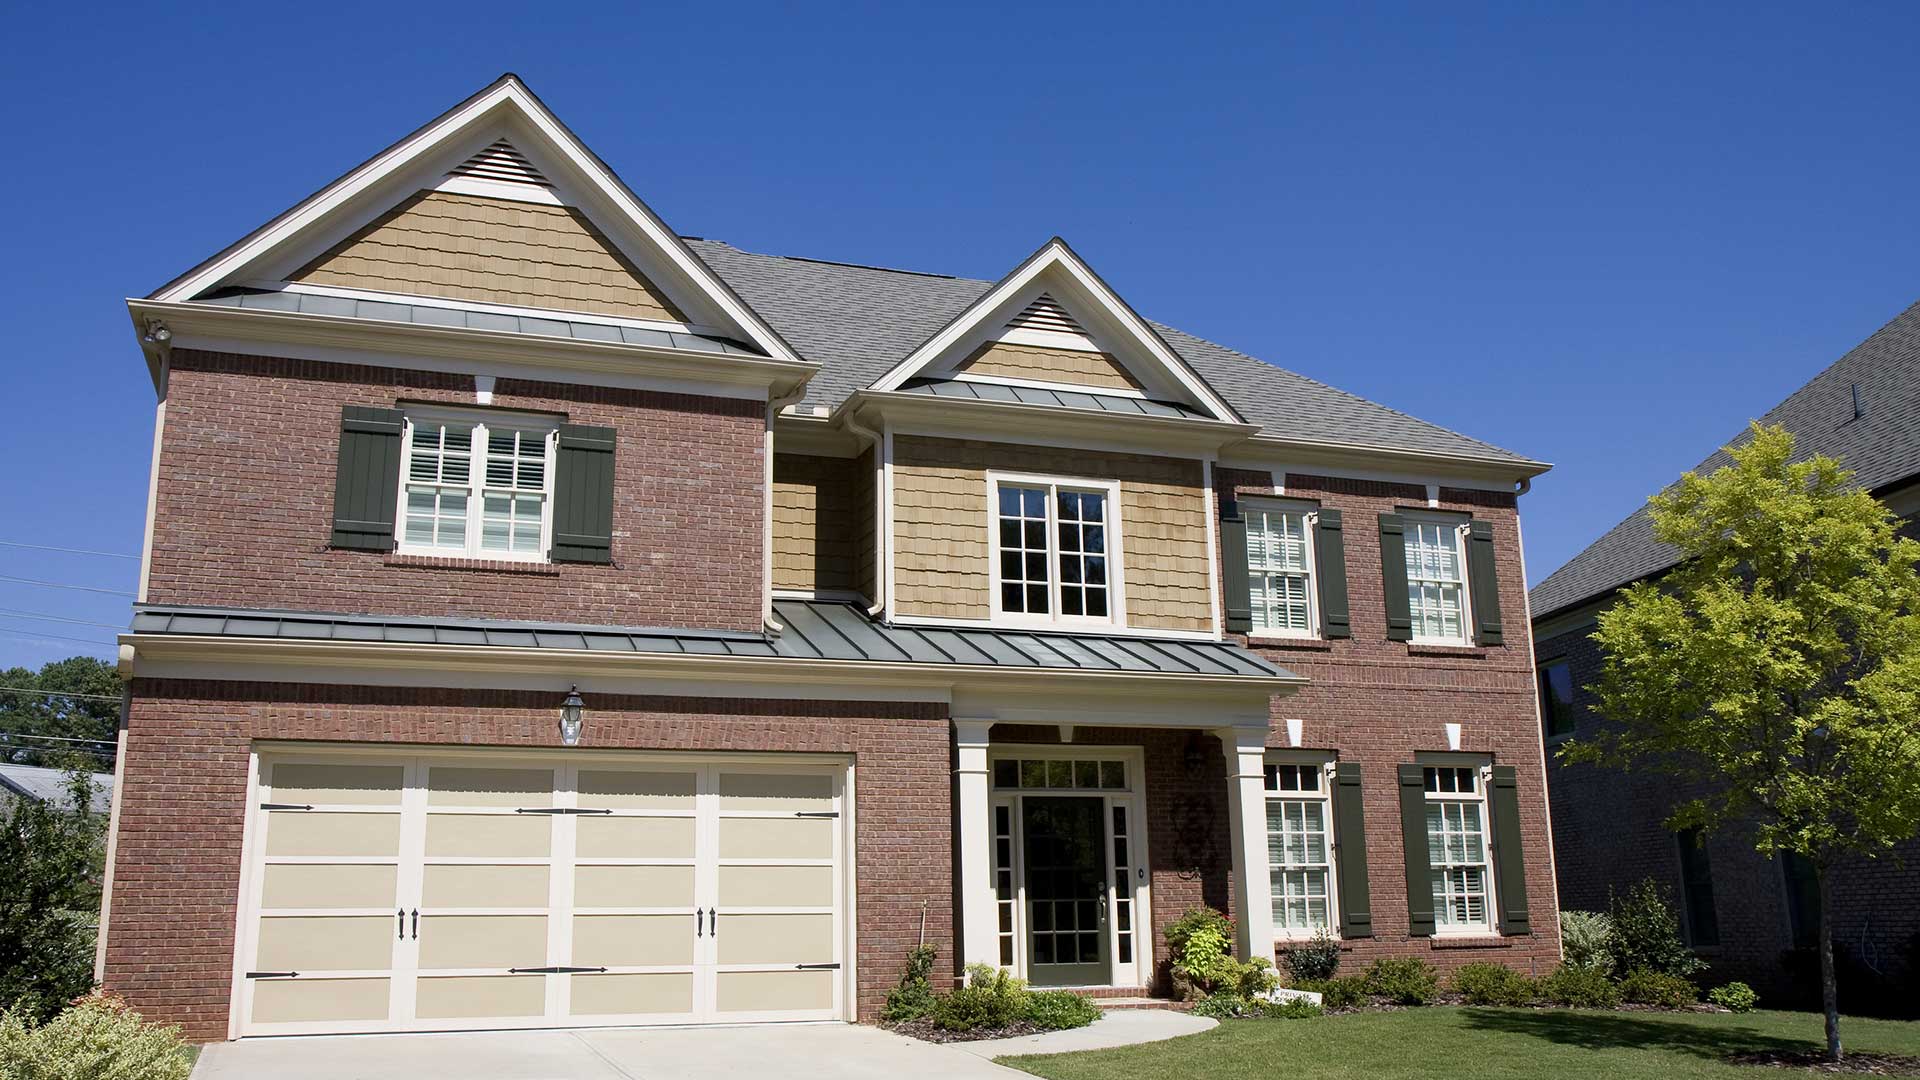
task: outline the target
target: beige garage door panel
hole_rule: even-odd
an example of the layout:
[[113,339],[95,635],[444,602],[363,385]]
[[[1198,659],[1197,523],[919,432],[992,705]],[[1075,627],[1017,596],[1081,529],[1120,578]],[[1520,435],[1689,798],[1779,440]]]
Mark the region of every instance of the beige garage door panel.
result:
[[723,909],[749,907],[827,907],[833,904],[835,869],[829,866],[721,866],[718,870],[719,904]]
[[831,1009],[833,1001],[833,971],[814,971],[764,972],[721,972],[717,974],[716,1005],[718,1012],[780,1012]]
[[793,963],[823,963],[832,961],[834,917],[829,914],[729,914],[722,910],[717,921],[717,963],[726,965]]
[[265,854],[271,856],[393,856],[398,855],[402,821],[399,813],[333,813],[313,811],[274,811],[267,814]]
[[612,858],[651,859],[692,858],[695,854],[696,823],[693,817],[583,817],[579,818],[576,845],[577,856],[583,858]]
[[422,1019],[522,1018],[544,1016],[546,1006],[545,977],[539,975],[466,976],[421,978],[417,985],[415,1014]]
[[555,775],[552,769],[449,767],[436,765],[429,768],[428,801],[429,806],[521,807],[551,807]]
[[478,916],[433,914],[422,919],[419,934],[419,967],[424,970],[530,967],[547,964],[547,915]]
[[722,818],[719,823],[719,856],[724,859],[826,859],[833,855],[833,836],[838,823],[833,819],[760,818]]
[[833,782],[831,776],[798,774],[724,773],[717,778],[720,812],[781,810],[822,812],[831,809]]
[[326,805],[332,804],[400,806],[406,768],[402,765],[282,763],[275,765],[270,774],[273,800],[280,803]]
[[694,811],[698,776],[693,772],[581,770],[577,774],[578,806],[593,808],[671,810]]
[[694,960],[695,936],[695,916],[690,915],[606,915],[574,916],[572,965],[622,967],[691,965]]
[[595,974],[570,976],[571,1016],[647,1015],[652,1014],[685,1014],[693,1010],[693,977],[691,973],[659,973],[655,974]]
[[618,866],[588,865],[576,867],[574,903],[577,908],[616,907],[693,907],[695,892],[695,866]]
[[260,970],[327,971],[385,971],[392,967],[394,945],[397,938],[395,918],[384,916],[362,916],[264,917],[260,924],[257,961]]
[[361,864],[273,864],[266,867],[262,889],[262,907],[268,909],[390,908],[397,906],[397,865]]
[[426,855],[430,857],[477,857],[488,858],[521,857],[541,858],[549,855],[551,850],[553,819],[545,815],[522,816],[433,813],[428,816],[426,827]]
[[549,902],[549,867],[541,865],[436,865],[423,866],[422,905],[436,909],[485,908],[545,908]]
[[260,980],[253,988],[253,1021],[262,1024],[338,1021],[375,1021],[387,1018],[390,1010],[391,982],[386,978],[348,979],[314,979],[300,978]]

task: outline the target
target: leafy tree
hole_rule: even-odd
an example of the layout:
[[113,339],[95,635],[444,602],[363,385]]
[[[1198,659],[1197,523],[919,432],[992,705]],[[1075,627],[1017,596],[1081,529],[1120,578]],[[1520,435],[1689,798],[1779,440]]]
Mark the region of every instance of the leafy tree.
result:
[[69,1001],[91,990],[93,981],[94,935],[101,897],[106,815],[91,810],[91,776],[82,769],[69,774],[68,799],[63,803],[19,797],[0,798],[0,910],[0,1010],[11,1010],[43,1022]]
[[[95,770],[112,767],[106,753],[116,737],[121,686],[113,663],[92,656],[77,656],[47,663],[37,672],[21,667],[0,670],[0,685],[47,693],[0,692],[0,760],[16,763],[67,767],[76,752],[90,757]],[[96,739],[108,746],[56,742],[51,739]],[[7,739],[8,734],[51,738]]]
[[1690,794],[1668,819],[1674,829],[1751,823],[1762,853],[1797,852],[1815,867],[1821,902],[1819,947],[1828,1057],[1841,1059],[1832,937],[1832,881],[1846,856],[1875,857],[1920,829],[1920,544],[1898,536],[1896,516],[1856,485],[1838,461],[1820,455],[1797,463],[1791,433],[1753,424],[1746,444],[1726,450],[1733,463],[1704,476],[1691,473],[1649,502],[1655,537],[1679,550],[1683,561],[1657,581],[1630,585],[1597,621],[1604,666],[1595,690],[1601,715],[1614,723],[1593,739],[1562,750],[1569,759],[1666,772]]

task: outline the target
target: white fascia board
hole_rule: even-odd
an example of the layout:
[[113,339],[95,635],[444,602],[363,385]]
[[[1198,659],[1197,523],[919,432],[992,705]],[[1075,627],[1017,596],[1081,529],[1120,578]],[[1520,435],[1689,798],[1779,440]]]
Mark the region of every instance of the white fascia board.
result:
[[150,299],[175,302],[191,299],[232,280],[285,275],[258,272],[276,259],[285,264],[290,248],[312,248],[318,240],[334,239],[388,207],[413,189],[402,183],[411,173],[420,172],[413,186],[437,187],[450,161],[456,163],[504,133],[527,141],[515,144],[555,182],[575,189],[585,200],[616,213],[606,224],[643,237],[677,274],[699,291],[701,300],[769,356],[790,362],[800,359],[785,342],[722,281],[516,78],[507,77],[390,147],[243,240],[157,291]]

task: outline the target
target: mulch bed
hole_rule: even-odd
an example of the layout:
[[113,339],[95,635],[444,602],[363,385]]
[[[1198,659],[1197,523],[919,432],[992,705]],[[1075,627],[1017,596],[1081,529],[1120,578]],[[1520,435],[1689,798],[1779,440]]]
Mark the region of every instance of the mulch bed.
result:
[[1920,1076],[1920,1057],[1855,1051],[1848,1051],[1839,1063],[1828,1061],[1823,1050],[1792,1051],[1775,1050],[1745,1053],[1730,1056],[1726,1060],[1735,1065],[1767,1066],[1796,1069],[1815,1073],[1876,1076]]
[[1025,1021],[1001,1028],[982,1028],[969,1031],[953,1031],[940,1028],[930,1019],[882,1025],[886,1030],[932,1043],[951,1043],[988,1040],[1044,1033],[1047,1029]]

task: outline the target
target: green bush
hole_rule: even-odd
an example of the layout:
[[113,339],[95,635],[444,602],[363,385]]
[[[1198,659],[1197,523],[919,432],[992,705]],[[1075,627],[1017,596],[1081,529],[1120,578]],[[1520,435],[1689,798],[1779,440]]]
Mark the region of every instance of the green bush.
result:
[[1322,994],[1322,1006],[1329,1010],[1356,1008],[1370,1003],[1365,984],[1365,977],[1357,975],[1320,980],[1304,980],[1297,983],[1293,988]]
[[1208,996],[1196,1002],[1190,1011],[1195,1015],[1221,1020],[1238,1018],[1249,1012],[1249,1002],[1237,994],[1229,992],[1220,992]]
[[1265,1017],[1279,1019],[1307,1019],[1324,1015],[1324,1007],[1307,999],[1290,997],[1275,1001],[1263,1000],[1258,1003],[1259,1013]]
[[0,1010],[17,1010],[26,1023],[47,1021],[74,999],[92,990],[95,938],[91,926],[99,910],[107,815],[91,812],[92,783],[88,773],[77,770],[68,775],[69,803],[23,798],[0,798],[0,916]]
[[1483,962],[1465,964],[1452,975],[1451,987],[1468,1005],[1521,1006],[1529,1004],[1540,992],[1535,980],[1501,965]]
[[1169,945],[1171,954],[1177,958],[1185,953],[1190,939],[1195,932],[1205,930],[1217,932],[1219,941],[1232,942],[1234,935],[1233,923],[1223,913],[1205,906],[1190,909],[1178,920],[1165,929],[1164,936]]
[[1562,911],[1560,917],[1564,962],[1573,967],[1610,972],[1615,968],[1612,947],[1613,926],[1610,917],[1604,913],[1583,911]]
[[1290,984],[1295,984],[1302,980],[1320,980],[1331,979],[1336,975],[1341,958],[1339,941],[1322,929],[1308,941],[1291,947],[1282,952],[1281,957],[1288,974]]
[[1366,972],[1364,986],[1368,993],[1405,1005],[1423,1005],[1431,1003],[1438,991],[1438,976],[1433,966],[1418,958],[1384,958],[1376,961]]
[[1611,896],[1609,915],[1612,926],[1610,945],[1614,973],[1622,976],[1634,971],[1649,971],[1686,978],[1707,967],[1685,944],[1680,934],[1678,918],[1671,904],[1669,891],[1648,877],[1630,887],[1624,896]]
[[1166,930],[1165,935],[1170,947],[1173,981],[1178,996],[1185,1000],[1196,1000],[1225,993],[1249,999],[1277,985],[1271,962],[1263,958],[1242,962],[1233,958],[1233,924],[1222,914],[1209,908],[1195,908]]
[[1094,1003],[1079,994],[1063,990],[1032,991],[1027,996],[1026,1020],[1045,1030],[1060,1030],[1088,1026],[1100,1018],[1100,1011]]
[[0,1016],[0,1078],[7,1080],[187,1080],[193,1062],[175,1027],[147,1023],[121,1000],[113,995],[91,994],[36,1028],[22,1009],[13,1009]]
[[936,1006],[936,998],[929,979],[938,952],[934,946],[923,945],[910,950],[907,961],[907,969],[898,986],[889,991],[886,1003],[881,1013],[881,1019],[886,1022],[897,1023],[918,1020],[932,1015]]
[[1026,1017],[1030,995],[1024,981],[1014,977],[1005,970],[982,964],[968,965],[966,984],[947,994],[936,998],[932,1017],[937,1026],[950,1031],[970,1031],[980,1028],[999,1028],[1008,1026]]
[[1562,964],[1550,975],[1538,982],[1540,998],[1554,1004],[1583,1008],[1612,1008],[1619,1004],[1620,996],[1618,986],[1601,971]]
[[1754,1008],[1758,1001],[1758,995],[1747,983],[1735,981],[1713,989],[1708,994],[1708,999],[1714,1004],[1736,1013],[1744,1013]]
[[1697,986],[1689,980],[1682,977],[1653,971],[1641,970],[1631,972],[1619,982],[1620,997],[1626,1002],[1678,1009],[1697,1003],[1699,994]]

